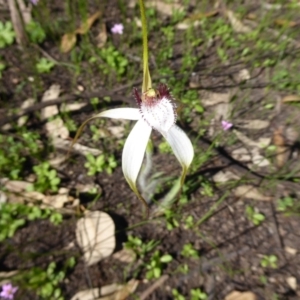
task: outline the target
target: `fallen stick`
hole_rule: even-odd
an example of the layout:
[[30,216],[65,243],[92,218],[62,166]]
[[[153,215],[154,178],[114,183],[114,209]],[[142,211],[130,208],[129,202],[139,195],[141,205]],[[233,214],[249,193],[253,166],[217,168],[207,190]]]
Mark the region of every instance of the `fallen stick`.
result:
[[148,288],[142,293],[140,294],[139,298],[140,300],[144,300],[158,288],[165,283],[165,282],[169,277],[169,275],[163,275]]

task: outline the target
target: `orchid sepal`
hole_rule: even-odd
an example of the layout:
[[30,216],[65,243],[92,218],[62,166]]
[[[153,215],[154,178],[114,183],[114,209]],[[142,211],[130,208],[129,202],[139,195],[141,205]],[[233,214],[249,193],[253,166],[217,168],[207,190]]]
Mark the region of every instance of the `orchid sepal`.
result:
[[71,149],[78,139],[86,125],[91,121],[95,119],[103,117],[108,118],[119,119],[136,120],[140,119],[140,114],[138,109],[134,108],[114,108],[116,109],[112,109],[104,111],[84,121],[78,129],[74,138],[70,146],[68,153],[69,154]]
[[174,125],[165,133],[162,132],[162,134],[169,144],[172,149],[172,150],[182,167],[182,171],[180,181],[181,188],[183,186],[188,170],[192,162],[194,155],[194,150],[191,141],[182,129],[175,125]]
[[145,200],[141,195],[138,190],[136,184],[137,178],[140,171],[144,156],[150,136],[152,129],[143,119],[140,119],[135,125],[131,131],[126,141],[123,149],[122,158],[122,168],[124,176],[129,185],[132,190],[147,209],[147,216],[148,214],[148,206]]

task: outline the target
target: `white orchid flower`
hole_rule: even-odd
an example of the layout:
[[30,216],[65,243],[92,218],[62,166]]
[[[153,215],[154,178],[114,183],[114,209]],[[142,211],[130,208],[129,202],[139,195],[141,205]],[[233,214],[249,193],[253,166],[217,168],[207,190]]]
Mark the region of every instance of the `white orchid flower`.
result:
[[188,169],[193,159],[194,153],[193,147],[191,141],[181,128],[175,125],[177,116],[173,99],[166,85],[160,84],[157,91],[151,88],[146,92],[142,94],[142,99],[135,88],[134,93],[139,108],[121,108],[111,109],[100,113],[84,122],[79,129],[73,143],[75,143],[84,126],[90,120],[101,117],[116,119],[120,119],[133,120],[137,122],[131,131],[124,145],[122,157],[122,169],[126,180],[133,191],[144,204],[147,208],[146,202],[138,191],[136,184],[137,178],[141,167],[148,142],[153,129],[159,131],[168,142],[182,167],[181,184],[182,186]]

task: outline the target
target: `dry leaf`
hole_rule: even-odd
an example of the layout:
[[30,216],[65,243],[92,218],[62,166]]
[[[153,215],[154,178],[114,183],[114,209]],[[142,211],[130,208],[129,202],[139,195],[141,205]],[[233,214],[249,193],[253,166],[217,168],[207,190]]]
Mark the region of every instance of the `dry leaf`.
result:
[[284,135],[284,129],[281,125],[280,127],[274,130],[273,135],[273,143],[276,147],[276,150],[275,163],[278,168],[283,167],[287,161],[289,157],[290,153],[290,149],[287,144],[286,141],[286,139]]
[[300,24],[298,22],[282,19],[276,19],[274,22],[275,24],[280,26],[287,27],[291,28],[296,26]]
[[73,32],[64,34],[62,38],[60,48],[63,53],[67,53],[68,52],[73,48],[76,43],[77,39],[77,34],[83,34],[87,33],[90,28],[93,24],[101,15],[101,11],[98,11],[92,15],[78,28]]
[[104,289],[108,288],[109,292],[108,294],[112,294],[117,289],[117,285],[115,284],[111,284],[111,285],[103,287],[104,288],[95,288],[81,291],[76,293],[71,299],[72,300],[102,300],[102,297],[106,297],[104,296],[107,295],[107,293]]
[[53,139],[52,143],[55,148],[67,151],[71,150],[72,151],[80,154],[85,156],[90,153],[91,154],[95,156],[99,156],[103,152],[98,149],[94,148],[90,148],[88,147],[77,143],[72,146],[72,149],[70,149],[71,142],[58,137]]
[[297,281],[296,277],[292,276],[291,276],[287,278],[286,277],[286,281],[290,288],[295,291],[297,290]]
[[69,190],[66,188],[60,188],[57,195],[47,196],[44,197],[43,202],[45,204],[48,206],[55,208],[60,208],[64,207],[65,204],[69,202]]
[[61,137],[63,139],[67,139],[69,136],[69,132],[68,128],[64,125],[63,120],[59,117],[58,117],[53,120],[48,122],[45,124],[45,128],[49,136],[53,138]]
[[6,202],[13,203],[24,203],[27,191],[26,193],[27,188],[32,185],[31,183],[23,181],[13,180],[2,179],[1,178],[0,183],[6,190],[5,196],[6,198]]
[[259,141],[254,141],[250,139],[241,132],[235,129],[233,131],[236,135],[237,138],[243,143],[248,146],[253,147],[259,148],[262,149],[267,147],[271,142],[271,138],[266,138],[262,137],[257,140]]
[[146,3],[145,3],[147,7],[153,7],[159,11],[161,13],[168,16],[172,16],[175,10],[176,11],[184,12],[184,7],[181,5],[177,3],[165,3],[161,1],[146,1]]
[[15,271],[1,272],[0,271],[0,276],[1,280],[3,278],[9,278],[15,276],[19,271],[17,270],[13,270]]
[[92,212],[88,212],[85,217],[78,220],[76,227],[76,238],[77,242],[82,250],[84,254],[84,259],[88,266],[92,265],[98,262],[104,258],[110,256],[114,250],[115,246],[115,227],[114,223],[112,219],[107,213],[96,211]]
[[259,153],[259,149],[257,148],[255,148],[251,150],[251,158],[254,165],[261,167],[265,167],[270,165],[270,163],[268,159],[267,159]]
[[27,190],[26,189],[31,185],[31,183],[24,181],[13,180],[9,180],[1,179],[0,183],[10,192],[16,193],[20,193]]
[[227,10],[226,13],[227,16],[229,20],[234,31],[238,33],[247,33],[251,32],[251,28],[247,26],[246,26],[238,19],[237,19],[235,15],[231,10]]
[[[24,110],[33,105],[35,101],[33,98],[28,98],[30,99],[26,99],[23,103],[22,102],[21,109]],[[18,126],[21,127],[27,122],[28,118],[28,116],[23,116],[18,119]]]
[[258,189],[250,185],[242,185],[240,186],[239,186],[233,190],[235,196],[237,197],[241,197],[248,198],[254,200],[266,201],[270,201],[272,198],[268,196],[264,196]]
[[287,144],[291,145],[296,143],[299,137],[299,131],[296,129],[292,127],[288,127],[286,128],[285,129],[285,136],[287,143]]
[[140,19],[136,17],[134,18],[135,22],[135,23],[138,28],[141,28],[142,26],[141,19]]
[[100,300],[123,300],[127,299],[130,294],[134,293],[139,283],[139,281],[134,279],[131,279],[127,284],[122,286],[114,295],[110,295],[105,297],[102,299]]
[[299,102],[300,100],[300,96],[298,95],[288,95],[286,96],[282,99],[283,104],[284,103],[293,102]]
[[60,170],[60,169],[64,168],[64,164],[63,164],[67,159],[68,157],[66,155],[56,154],[58,155],[51,156],[48,160],[49,163],[51,167],[55,168]]
[[199,97],[203,98],[201,99],[201,103],[206,107],[216,105],[222,103],[229,103],[231,98],[231,97],[230,93],[219,93],[210,92],[206,93]]
[[251,149],[250,151],[243,147],[236,149],[232,152],[232,157],[237,160],[243,162],[251,162],[251,160],[253,164],[258,166],[261,167],[265,167],[271,164],[270,163],[264,156],[263,156],[259,153],[259,149],[255,147],[256,148]]
[[185,30],[192,26],[195,27],[199,26],[201,24],[200,21],[202,19],[211,17],[216,15],[220,11],[216,10],[214,10],[206,13],[197,13],[192,15],[185,19],[181,22],[176,25],[176,29],[183,30]]
[[7,198],[6,194],[2,191],[0,189],[0,205],[2,203],[6,203],[7,202]]
[[270,124],[270,122],[266,120],[263,120],[256,119],[252,120],[246,120],[240,121],[238,121],[243,123],[238,125],[238,126],[242,128],[250,129],[254,129],[258,130],[263,129],[269,126]]
[[243,69],[239,71],[237,75],[237,80],[239,83],[249,80],[251,77],[249,71],[247,69]]
[[237,180],[241,178],[240,177],[229,171],[220,171],[213,176],[213,181],[215,182],[222,183],[233,180]]
[[107,128],[111,135],[115,137],[116,138],[122,138],[124,135],[125,130],[124,126],[108,126]]
[[104,23],[101,25],[101,29],[97,37],[96,36],[97,46],[98,48],[102,48],[106,43],[107,39],[107,32],[105,24]]
[[[52,84],[49,89],[44,92],[41,102],[46,102],[52,100],[57,99],[61,91],[60,86],[57,84]],[[44,120],[54,116],[58,114],[59,112],[57,106],[58,105],[53,105],[46,107],[41,110],[41,120]]]
[[273,135],[273,144],[277,146],[286,146],[286,139],[284,135],[284,128],[282,126],[278,127],[278,128],[274,130]]
[[297,254],[297,249],[287,246],[285,246],[284,250],[288,253],[294,256],[295,255]]
[[84,183],[86,184],[76,183],[75,187],[78,192],[81,193],[90,193],[88,192],[93,191],[98,194],[102,194],[102,190],[101,186],[95,183],[90,184]]
[[126,263],[130,263],[134,262],[136,258],[136,254],[135,253],[132,249],[127,249],[125,248],[121,250],[115,253],[114,253],[112,257],[122,262]]
[[181,30],[185,30],[191,27],[192,25],[195,28],[199,26],[202,23],[198,20],[194,21],[188,20],[190,19],[185,19],[184,21],[179,23],[176,25],[176,29]]
[[212,17],[218,14],[219,12],[219,10],[214,10],[204,13],[197,13],[190,15],[191,16],[187,19],[194,20],[198,20],[200,19]]
[[283,167],[286,163],[290,155],[290,149],[289,147],[281,146],[277,146],[276,148],[275,165],[279,168]]
[[127,4],[128,8],[134,8],[135,7],[137,3],[136,0],[127,0]]
[[282,9],[282,4],[274,4],[272,3],[262,2],[262,7],[267,10],[278,10]]
[[256,20],[257,19],[257,15],[253,13],[249,13],[244,17],[247,19],[252,20]]
[[239,148],[238,148],[234,150],[233,150],[231,154],[234,159],[243,162],[247,162],[251,161],[251,156],[250,151],[243,147]]
[[224,300],[257,300],[257,298],[255,294],[251,292],[246,292],[232,291],[231,293],[226,296]]
[[62,53],[66,53],[70,51],[74,46],[76,44],[77,38],[76,33],[74,32],[72,33],[67,33],[63,35],[61,42],[60,49]]
[[13,277],[19,273],[19,271],[17,270],[13,271],[5,272],[0,272],[0,286],[3,286],[4,284],[11,283],[11,279],[9,278]]
[[72,300],[123,300],[127,299],[127,297],[135,291],[139,283],[140,282],[132,278],[127,284],[123,285],[113,284],[99,288],[95,288],[78,292],[70,299]]
[[83,35],[84,34],[86,34],[95,21],[101,16],[101,11],[97,11],[97,12],[90,16],[85,22],[86,23],[81,24],[81,25],[77,30],[76,28],[75,33]]
[[214,107],[215,111],[215,115],[214,119],[217,121],[226,120],[230,117],[231,111],[231,105],[230,107],[229,103],[220,103]]
[[23,199],[29,202],[44,202],[46,196],[43,194],[37,191],[25,191],[27,192],[23,192],[22,195],[21,195]]

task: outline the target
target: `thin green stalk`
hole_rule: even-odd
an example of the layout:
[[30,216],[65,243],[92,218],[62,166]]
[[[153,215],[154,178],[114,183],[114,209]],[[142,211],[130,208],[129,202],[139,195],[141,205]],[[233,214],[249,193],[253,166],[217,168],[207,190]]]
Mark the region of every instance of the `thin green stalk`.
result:
[[196,228],[196,227],[200,226],[200,225],[211,217],[215,211],[219,206],[227,197],[227,196],[231,193],[227,191],[211,208],[210,209],[201,219],[197,221],[194,227]]
[[141,15],[142,28],[143,44],[143,78],[142,91],[143,93],[149,90],[152,86],[151,77],[150,75],[148,61],[149,61],[148,50],[148,43],[147,28],[147,24],[145,10],[144,2],[143,0],[139,0],[140,9]]

